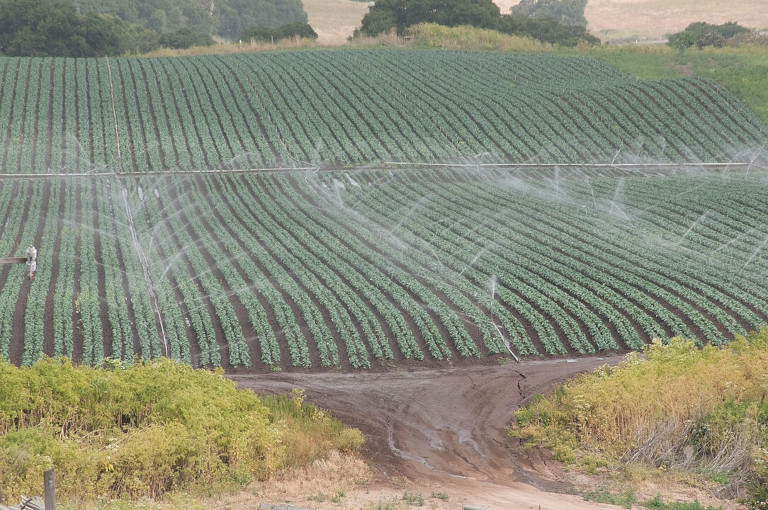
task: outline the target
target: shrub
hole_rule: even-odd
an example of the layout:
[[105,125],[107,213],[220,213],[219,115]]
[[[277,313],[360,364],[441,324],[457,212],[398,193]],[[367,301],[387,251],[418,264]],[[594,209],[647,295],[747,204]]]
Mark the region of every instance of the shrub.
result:
[[657,340],[647,347],[641,355],[631,353],[615,368],[604,367],[558,386],[550,396],[537,398],[527,407],[514,412],[516,420],[510,434],[530,444],[538,444],[552,448],[560,459],[578,464],[585,458],[591,466],[599,458],[610,466],[623,462],[648,464],[658,468],[684,469],[696,473],[725,472],[735,492],[741,487],[761,487],[766,478],[766,447],[768,443],[768,391],[764,383],[768,378],[768,328],[747,338],[739,337],[728,346],[699,348],[691,341],[673,339],[666,345]]
[[175,49],[184,49],[196,46],[210,46],[214,44],[213,40],[207,33],[201,32],[188,28],[181,28],[173,32],[162,34],[159,39],[159,44],[164,47]]
[[[251,391],[239,390],[218,371],[197,370],[169,359],[105,369],[76,366],[66,360],[44,359],[29,367],[18,368],[3,362],[0,366],[0,501],[14,501],[22,494],[38,493],[43,471],[53,466],[57,472],[57,491],[64,500],[91,501],[98,497],[138,499],[144,497],[156,498],[169,491],[199,489],[209,491],[250,482],[253,478],[263,478],[281,468],[309,463],[333,450],[355,451],[363,441],[359,431],[349,430],[313,406],[279,397],[262,400]],[[294,444],[312,444],[298,453],[293,451]]]
[[310,39],[317,39],[318,35],[310,25],[306,23],[290,23],[274,29],[256,26],[250,28],[241,35],[240,39],[245,42],[249,41],[258,42],[274,42],[285,39],[299,38]]
[[715,25],[702,22],[696,22],[690,24],[685,30],[671,35],[668,41],[668,45],[681,50],[695,46],[700,49],[707,46],[719,47],[723,47],[728,39],[740,34],[750,33],[750,30],[741,26],[734,22],[730,22],[720,25]]

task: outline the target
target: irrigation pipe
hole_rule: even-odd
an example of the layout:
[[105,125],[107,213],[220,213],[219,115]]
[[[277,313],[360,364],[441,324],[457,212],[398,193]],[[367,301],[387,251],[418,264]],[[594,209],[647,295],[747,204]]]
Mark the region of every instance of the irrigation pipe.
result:
[[616,163],[501,163],[429,163],[407,162],[395,162],[387,161],[380,164],[384,166],[406,166],[429,167],[466,168],[539,168],[547,169],[554,168],[613,168],[620,169],[643,168],[711,168],[736,167],[753,167],[764,168],[752,162],[721,162],[699,163]]
[[[768,166],[747,162],[697,163],[629,163],[618,164],[602,163],[490,163],[474,164],[399,162],[382,162],[375,166],[344,167],[338,166],[242,168],[238,169],[206,169],[162,171],[157,170],[138,172],[118,172],[119,176],[135,177],[146,176],[211,174],[243,174],[305,172],[352,172],[379,171],[394,167],[453,168],[510,168],[533,169],[576,168],[586,169],[595,168],[604,168],[621,170],[636,169],[713,169],[736,168],[768,170]],[[69,173],[57,172],[29,173],[0,173],[1,178],[104,177],[115,177],[115,172],[100,171],[102,172],[73,172]],[[122,168],[122,160],[118,141],[118,158]]]

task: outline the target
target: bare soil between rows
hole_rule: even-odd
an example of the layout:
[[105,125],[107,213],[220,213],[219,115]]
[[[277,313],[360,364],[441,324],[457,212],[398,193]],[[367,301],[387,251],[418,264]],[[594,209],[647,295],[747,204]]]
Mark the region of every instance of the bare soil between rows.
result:
[[446,368],[405,369],[374,373],[284,373],[229,375],[239,387],[251,389],[259,394],[285,394],[296,388],[303,388],[308,401],[330,412],[347,425],[360,429],[367,438],[361,454],[371,466],[378,484],[402,484],[404,480],[442,488],[450,493],[462,494],[465,500],[507,509],[517,494],[524,499],[532,497],[540,503],[547,500],[545,493],[569,494],[575,491],[556,463],[549,460],[545,451],[526,451],[517,441],[506,436],[512,412],[535,395],[550,390],[555,383],[605,364],[616,365],[623,357],[615,356],[539,360],[520,363],[492,364]]

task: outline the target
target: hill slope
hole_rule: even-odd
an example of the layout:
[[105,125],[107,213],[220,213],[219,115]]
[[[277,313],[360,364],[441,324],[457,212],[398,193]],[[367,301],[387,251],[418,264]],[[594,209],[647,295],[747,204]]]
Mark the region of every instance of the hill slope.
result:
[[[768,13],[762,0],[743,0],[736,2],[724,2],[720,0],[589,0],[585,12],[589,31],[604,41],[647,39],[660,39],[671,33],[681,31],[690,23],[700,21],[718,24],[734,21],[744,26],[757,29],[764,29],[768,27]],[[519,4],[519,0],[493,0],[499,7],[502,13],[508,13],[513,5]]]
[[0,115],[9,121],[2,140],[3,156],[0,169],[4,173],[108,171],[126,172],[282,166],[350,166],[384,161],[441,162],[481,156],[484,161],[578,163],[637,161],[731,161],[744,158],[744,152],[765,144],[767,128],[730,93],[709,81],[694,78],[656,82],[640,82],[599,61],[579,57],[527,56],[493,53],[375,49],[354,51],[303,51],[179,58],[91,60],[0,59]]
[[[445,51],[362,50],[358,51],[304,51],[181,58],[88,60],[0,59],[0,118],[8,119],[0,152],[1,255],[18,254],[31,243],[38,247],[38,270],[32,282],[24,279],[21,264],[0,271],[0,357],[27,365],[44,353],[97,363],[105,356],[127,360],[168,356],[203,366],[349,369],[500,355],[567,355],[638,348],[655,336],[679,335],[717,344],[768,321],[764,250],[768,244],[765,166],[761,167],[767,127],[725,90],[700,78],[642,83],[595,59]],[[688,167],[615,167],[619,162],[693,161]],[[697,161],[738,160],[748,164],[704,169]],[[442,161],[462,167],[436,169],[426,164]],[[415,162],[414,168],[401,169],[386,161]],[[526,162],[559,164],[547,168],[522,166]],[[200,176],[179,173],[214,169]]]

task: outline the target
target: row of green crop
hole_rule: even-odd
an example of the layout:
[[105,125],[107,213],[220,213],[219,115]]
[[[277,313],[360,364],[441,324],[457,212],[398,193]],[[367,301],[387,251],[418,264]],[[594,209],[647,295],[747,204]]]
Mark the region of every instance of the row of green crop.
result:
[[[11,255],[17,255],[12,251],[18,248],[17,237],[25,225],[23,221],[27,198],[26,193],[29,185],[27,181],[11,182],[2,183],[2,191],[0,195],[0,204],[4,213],[3,217],[4,225],[8,225],[12,228],[4,228],[4,235],[0,236],[0,253]],[[21,282],[24,276],[24,270],[17,265],[9,267],[0,278],[2,285],[0,292],[0,355],[8,360],[13,324],[13,315]],[[1,280],[4,275],[6,280]]]
[[4,150],[0,170],[7,173],[95,171],[145,172],[219,168],[254,168],[329,164],[347,166],[390,160],[432,162],[481,157],[485,161],[599,162],[649,160],[678,161],[744,160],[753,157],[768,135],[765,125],[727,91],[711,82],[695,78],[655,82],[639,82],[596,60],[576,57],[528,56],[497,53],[376,49],[352,51],[306,51],[179,58],[117,59],[0,59],[0,115],[9,126],[0,136]]
[[768,211],[764,204],[765,176],[762,172],[659,176],[600,176],[559,172],[526,177],[513,171],[465,169],[183,176],[0,180],[0,202],[5,228],[0,248],[9,255],[34,242],[39,248],[38,274],[26,284],[21,264],[0,272],[0,356],[29,364],[43,354],[68,355],[95,364],[104,356],[125,360],[168,356],[198,365],[367,368],[386,360],[467,358],[506,352],[505,342],[519,355],[585,353],[638,347],[652,338],[679,335],[714,343],[762,325],[768,317],[768,291],[765,287]]
[[[730,334],[743,331],[745,327],[757,327],[765,317],[764,301],[754,305],[735,289],[742,285],[740,267],[717,264],[696,252],[693,261],[666,244],[638,243],[647,225],[622,218],[618,223],[597,203],[607,201],[604,192],[596,198],[556,195],[553,189],[524,188],[523,183],[497,178],[479,181],[464,192],[452,184],[435,184],[447,179],[424,173],[384,194],[366,193],[361,202],[372,209],[356,206],[358,213],[370,220],[379,208],[379,220],[386,231],[387,219],[401,202],[402,209],[428,196],[431,205],[422,208],[424,217],[418,223],[412,218],[405,225],[415,223],[413,237],[404,232],[398,234],[414,253],[423,249],[425,239],[441,262],[441,268],[424,268],[424,273],[435,271],[453,283],[465,285],[475,270],[482,271],[475,293],[489,292],[488,276],[495,275],[495,294],[502,299],[506,288],[533,301],[542,316],[529,309],[526,319],[533,326],[548,352],[558,352],[545,331],[552,317],[574,350],[591,350],[571,320],[576,319],[600,349],[613,344],[603,325],[611,323],[626,346],[638,346],[641,332],[647,337],[675,334],[690,335],[689,321],[699,338],[721,343],[724,329]],[[732,183],[710,178],[700,202],[716,217],[726,214],[733,203],[722,199],[721,188]],[[669,188],[666,195],[658,198],[658,204],[682,191],[663,180],[640,179],[639,190],[646,184]],[[761,247],[766,235],[751,230],[751,249],[745,256],[755,263],[754,251]],[[743,285],[751,287],[750,278],[762,279],[760,266],[751,267]],[[745,199],[754,206],[760,202],[756,192]],[[581,210],[588,206],[595,209],[585,218]],[[664,226],[667,232],[674,231],[674,222]],[[617,179],[603,180],[617,187]],[[642,329],[635,332],[628,319]],[[739,230],[731,230],[731,236],[739,236]],[[686,179],[687,186],[698,181]]]

